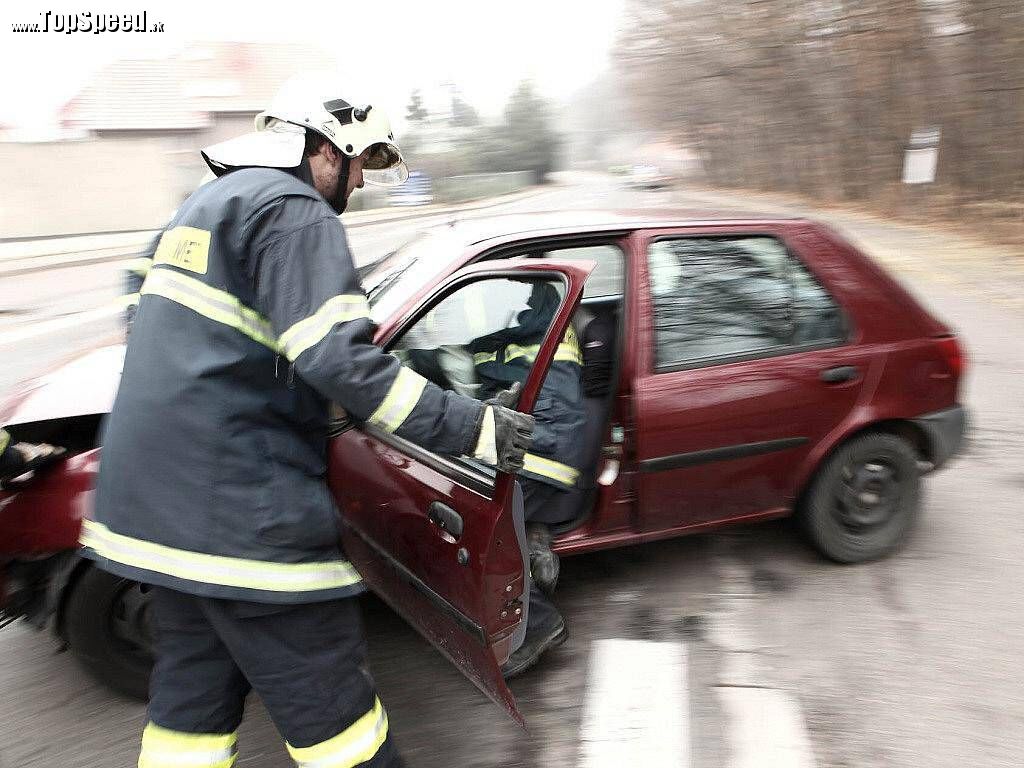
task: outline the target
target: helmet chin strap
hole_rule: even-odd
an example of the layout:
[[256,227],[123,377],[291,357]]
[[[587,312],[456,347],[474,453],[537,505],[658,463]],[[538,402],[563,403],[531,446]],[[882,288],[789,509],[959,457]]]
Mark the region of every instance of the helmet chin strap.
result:
[[309,162],[309,158],[304,155],[298,166],[293,169],[288,169],[291,173],[310,186],[315,188],[315,184],[311,167]]
[[351,158],[342,152],[342,163],[341,170],[339,175],[338,184],[334,198],[330,203],[333,209],[340,215],[344,212],[348,202],[346,194],[347,190],[351,163]]

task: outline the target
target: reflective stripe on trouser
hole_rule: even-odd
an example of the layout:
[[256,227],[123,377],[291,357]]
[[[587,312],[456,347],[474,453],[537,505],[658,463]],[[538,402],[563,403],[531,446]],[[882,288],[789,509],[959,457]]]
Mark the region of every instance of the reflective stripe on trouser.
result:
[[389,432],[393,432],[399,428],[412,412],[420,398],[427,382],[424,378],[410,369],[402,366],[383,401],[374,413],[369,417],[368,421],[376,426]]
[[364,671],[365,644],[358,600],[351,598],[302,604],[270,605],[259,602],[201,597],[162,587],[151,589],[151,618],[154,626],[156,662],[151,681],[149,719],[165,727],[194,732],[230,732],[242,721],[245,698],[252,691],[258,694],[277,729],[298,760],[327,765],[358,765],[362,768],[397,768],[402,764],[388,732],[371,676]]
[[363,295],[338,295],[325,302],[316,313],[294,324],[281,335],[280,344],[287,358],[293,362],[303,352],[319,343],[331,330],[337,324],[370,317],[369,304]]
[[237,735],[233,733],[221,735],[217,734],[194,734],[175,731],[167,729],[150,722],[144,729],[138,768],[230,768],[235,764]]
[[80,543],[105,558],[125,565],[200,583],[274,592],[302,592],[335,589],[357,584],[362,580],[354,567],[346,560],[311,563],[286,564],[198,553],[157,544],[112,532],[103,524],[90,520],[84,520]]
[[387,738],[388,732],[388,717],[379,699],[375,699],[373,708],[340,734],[328,740],[306,748],[296,748],[288,744],[288,750],[299,768],[352,768],[373,758]]
[[527,453],[524,457],[523,471],[554,480],[569,487],[575,487],[579,476],[579,471],[567,465],[542,457]]
[[166,268],[154,268],[149,274],[140,291],[140,295],[159,295],[190,309],[204,317],[233,328],[276,352],[281,350],[269,321],[244,304],[235,296],[207,285],[201,281]]

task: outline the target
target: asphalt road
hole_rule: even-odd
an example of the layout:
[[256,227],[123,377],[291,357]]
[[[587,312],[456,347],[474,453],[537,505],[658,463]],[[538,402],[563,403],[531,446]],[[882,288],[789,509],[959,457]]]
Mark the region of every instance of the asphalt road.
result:
[[[1017,766],[1024,751],[1024,589],[1021,449],[1024,445],[1024,307],[1017,298],[1024,277],[1005,251],[981,247],[945,232],[906,228],[859,216],[822,214],[898,274],[934,311],[954,324],[966,341],[970,363],[964,398],[973,411],[972,435],[964,455],[926,481],[924,515],[906,549],[884,561],[847,568],[826,563],[799,542],[786,521],[565,560],[558,601],[570,625],[571,639],[512,687],[531,728],[523,733],[398,619],[373,599],[365,600],[370,657],[396,737],[411,768],[508,766],[535,767],[612,765],[600,760],[601,697],[611,694],[626,725],[644,732],[645,722],[659,719],[666,744],[684,734],[689,751],[653,752],[636,765],[899,767]],[[17,625],[0,632],[0,764],[4,768],[113,768],[133,765],[145,708],[109,694],[85,677],[48,637]],[[581,177],[515,205],[519,209],[667,206],[763,208],[768,204],[693,191],[625,192],[603,177]],[[266,768],[289,765],[277,735],[255,699],[241,732],[240,768]],[[351,234],[354,251],[388,250],[416,227],[394,226]],[[752,760],[743,739],[762,745],[792,727],[794,746]],[[649,673],[651,649],[676,648],[678,661],[653,682]],[[62,350],[66,341],[48,338],[16,353],[14,369],[28,371],[40,344]],[[616,647],[616,670],[600,667],[597,650]],[[93,274],[96,296],[113,289],[109,274]],[[655,694],[638,695],[638,684],[657,685]]]

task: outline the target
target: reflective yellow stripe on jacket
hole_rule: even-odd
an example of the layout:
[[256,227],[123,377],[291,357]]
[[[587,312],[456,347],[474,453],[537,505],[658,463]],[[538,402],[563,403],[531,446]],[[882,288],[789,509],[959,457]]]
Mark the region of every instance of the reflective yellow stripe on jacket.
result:
[[119,297],[112,302],[113,305],[125,308],[133,306],[137,306],[141,297],[140,293],[136,292],[135,293],[125,294]]
[[[570,362],[582,366],[582,355],[575,332],[570,328],[556,350],[553,360],[557,362]],[[522,346],[515,344],[507,344],[501,357],[501,362],[508,363],[519,358],[524,358],[531,364],[535,361],[540,349],[540,344]],[[491,362],[498,362],[498,352],[479,352],[474,354],[474,364],[479,365]]]
[[373,708],[340,734],[324,742],[305,748],[298,748],[288,745],[288,751],[299,768],[352,768],[372,759],[386,739],[388,732],[388,717],[379,699],[375,699]]
[[[511,344],[506,347],[504,358],[504,362],[507,363],[520,357],[525,357],[530,364],[535,361],[541,345],[522,346]],[[582,366],[582,357],[578,346],[565,342],[561,342],[556,350],[554,362],[571,362]]]
[[184,306],[209,319],[233,328],[279,353],[280,349],[270,322],[229,293],[211,287],[197,279],[163,268],[152,269],[142,286],[141,295],[158,295]]
[[523,470],[530,473],[548,478],[567,486],[575,488],[579,475],[579,471],[567,465],[536,455],[527,453],[524,458]]
[[185,766],[200,768],[231,768],[235,763],[237,738],[236,734],[194,734],[175,731],[167,729],[150,722],[144,729],[138,768],[181,768]]
[[[207,318],[232,327],[276,352],[282,353],[293,361],[303,352],[320,342],[336,324],[370,316],[368,302],[362,295],[341,295],[331,298],[314,314],[300,321],[284,332],[278,340],[269,321],[231,294],[212,287],[197,279],[166,269],[154,269],[148,275],[139,295],[158,295],[180,304]],[[125,304],[131,304],[136,295],[124,298]]]
[[393,432],[401,426],[411,413],[418,402],[427,383],[426,379],[403,365],[378,409],[368,418],[369,422],[389,432]]
[[198,553],[174,548],[115,533],[97,521],[85,520],[80,543],[108,559],[125,565],[202,583],[273,592],[306,592],[335,589],[355,585],[361,581],[359,574],[348,561],[343,560],[315,563],[285,564]]
[[316,313],[300,321],[284,332],[280,338],[280,343],[286,357],[293,361],[303,352],[319,343],[331,330],[337,324],[357,319],[370,317],[369,304],[363,295],[338,295],[325,302]]
[[152,268],[153,264],[153,259],[144,257],[138,257],[128,261],[126,265],[127,269],[136,275],[144,277],[148,275]]
[[8,447],[10,443],[10,435],[6,430],[0,429],[0,454],[2,454]]

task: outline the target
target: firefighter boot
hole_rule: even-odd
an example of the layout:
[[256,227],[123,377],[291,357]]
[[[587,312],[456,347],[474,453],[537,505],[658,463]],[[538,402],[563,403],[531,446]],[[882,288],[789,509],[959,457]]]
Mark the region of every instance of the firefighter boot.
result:
[[559,557],[550,549],[552,537],[549,527],[542,523],[530,523],[528,527],[527,537],[530,565],[530,572],[534,583],[547,595],[553,595],[558,580],[560,569]]

